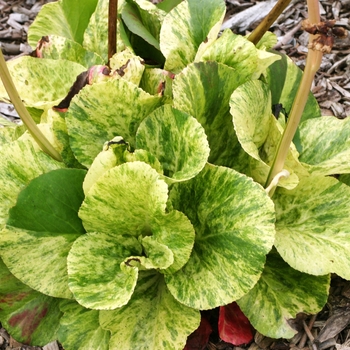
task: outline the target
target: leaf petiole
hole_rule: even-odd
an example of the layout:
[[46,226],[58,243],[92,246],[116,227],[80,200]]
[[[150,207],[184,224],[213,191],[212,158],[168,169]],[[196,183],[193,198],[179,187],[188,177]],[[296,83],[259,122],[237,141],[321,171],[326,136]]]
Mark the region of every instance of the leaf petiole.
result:
[[7,65],[1,50],[0,51],[0,77],[8,94],[10,99],[16,110],[18,114],[30,133],[43,151],[49,155],[54,159],[58,161],[62,162],[62,158],[52,145],[42,133],[30,115],[19,96],[19,95],[8,70]]

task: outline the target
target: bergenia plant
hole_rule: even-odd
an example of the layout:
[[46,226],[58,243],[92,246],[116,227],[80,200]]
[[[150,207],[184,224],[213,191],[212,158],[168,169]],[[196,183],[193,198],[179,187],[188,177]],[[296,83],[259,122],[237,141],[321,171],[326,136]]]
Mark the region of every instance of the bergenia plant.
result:
[[[58,338],[66,350],[117,349],[184,349],[187,337],[201,325],[201,311],[236,303],[255,329],[266,336],[290,338],[296,333],[290,322],[299,313],[317,313],[327,301],[331,272],[350,280],[350,190],[348,186],[350,169],[350,121],[321,116],[316,100],[310,93],[296,133],[281,165],[290,175],[275,179],[276,157],[302,74],[289,58],[271,51],[277,37],[267,32],[256,44],[227,30],[218,35],[225,13],[224,0],[165,0],[156,5],[146,0],[119,0],[115,55],[108,56],[108,0],[61,0],[44,6],[29,31],[29,43],[36,48],[34,57],[24,57],[8,62],[7,66],[19,95],[40,133],[59,155],[42,148],[23,126],[11,125],[0,130],[1,151],[0,174],[0,321],[16,340],[29,344],[42,345]],[[282,104],[286,114],[273,115],[274,106]],[[0,89],[1,99],[9,100],[4,84]],[[317,36],[321,33],[311,22],[310,32]]]

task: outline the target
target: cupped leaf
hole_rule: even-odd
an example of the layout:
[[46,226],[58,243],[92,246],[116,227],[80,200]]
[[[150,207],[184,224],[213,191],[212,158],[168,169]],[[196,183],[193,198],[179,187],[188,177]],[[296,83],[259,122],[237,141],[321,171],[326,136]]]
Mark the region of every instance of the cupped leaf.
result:
[[30,26],[28,34],[28,41],[31,46],[35,47],[38,41],[44,36],[52,34],[65,37],[81,44],[83,40],[83,35],[92,14],[95,11],[97,0],[64,0],[44,5],[31,26]]
[[0,258],[0,317],[2,324],[11,334],[13,338],[25,344],[33,344],[42,346],[56,339],[60,319],[62,314],[58,307],[60,299],[53,298],[42,294],[32,289],[15,278],[9,271]]
[[135,257],[136,262],[138,259],[143,268],[150,269],[165,269],[172,265],[174,261],[174,257],[172,251],[165,245],[159,242],[150,236],[145,236],[140,239],[143,249],[143,251],[146,257]]
[[250,79],[256,71],[258,64],[258,56],[256,47],[252,43],[242,36],[234,34],[229,28],[223,32],[221,36],[207,47],[201,55],[196,55],[196,61],[215,61],[226,65],[235,69],[239,75],[240,81],[242,83],[248,79]]
[[95,65],[102,65],[105,63],[102,58],[97,54],[93,52],[89,51],[84,48],[78,43],[72,40],[62,36],[50,35],[51,36],[46,36],[45,40],[40,51],[42,58],[48,58],[56,60],[67,60],[71,61],[76,62],[83,66],[87,69]]
[[[57,101],[62,100],[67,94],[70,88],[73,84],[77,75],[84,71],[85,67],[77,63],[63,60],[58,61],[49,59],[41,60],[26,55],[8,63],[8,68],[18,92],[26,106],[36,107],[42,109],[55,105]],[[8,96],[2,83],[0,86],[0,97],[3,99],[8,99]]]
[[190,179],[200,172],[205,165],[209,155],[209,145],[203,128],[196,119],[180,111],[173,108],[168,104],[157,109],[152,113],[141,123],[136,136],[136,147],[147,151],[156,156],[162,165],[165,175],[170,178],[170,181],[182,181]]
[[289,322],[301,312],[314,314],[320,311],[327,301],[330,279],[330,275],[320,276],[312,276],[295,270],[282,260],[278,253],[273,250],[268,256],[264,271],[260,279],[253,289],[237,302],[254,327],[262,334],[268,337],[290,339],[296,332]]
[[163,100],[164,98],[165,103],[172,103],[172,83],[174,76],[174,74],[159,68],[145,68],[142,78],[140,82],[140,87],[145,91],[152,95],[163,95]]
[[275,246],[282,257],[290,266],[299,271],[315,275],[324,275],[330,273],[335,273],[346,279],[350,279],[350,272],[348,268],[350,261],[349,251],[350,247],[350,219],[348,214],[350,209],[350,188],[332,177],[314,176],[301,179],[296,188],[290,191],[279,189],[273,197],[276,209],[276,237]]
[[340,120],[334,117],[331,116],[308,120],[302,123],[299,128],[300,132],[300,143],[301,151],[299,160],[305,164],[310,173],[317,175],[326,175],[350,173],[350,164],[349,160],[350,154],[350,119]]
[[240,78],[238,73],[232,68],[220,63],[208,61],[195,63],[188,66],[177,76],[173,83],[174,107],[196,118],[203,127],[208,138],[210,150],[209,162],[219,165],[232,166],[236,163],[235,157],[241,148],[238,141],[233,127],[232,120],[229,109],[229,104],[231,93],[240,85]]
[[90,189],[80,209],[79,214],[85,228],[89,232],[102,232],[111,233],[116,235],[127,234],[137,237],[140,235],[149,233],[150,224],[152,219],[156,214],[163,213],[166,207],[168,187],[164,181],[160,179],[160,175],[146,163],[137,161],[122,164],[109,170],[102,175]]
[[[282,104],[288,115],[290,111],[295,98],[295,96],[300,84],[302,73],[301,69],[295,65],[295,63],[287,56],[274,51],[274,53],[281,56],[281,59],[270,65],[267,71],[267,79],[272,95],[272,104]],[[310,92],[302,117],[302,121],[308,119],[322,116],[316,99],[311,92]]]
[[110,349],[131,349],[135,350],[158,349],[165,349],[174,350],[183,349],[186,343],[187,336],[197,328],[200,322],[200,315],[199,311],[190,308],[176,301],[169,292],[164,282],[162,275],[154,272],[140,272],[140,276],[134,293],[128,304],[121,308],[111,311],[100,311],[100,322],[102,327],[111,331]]
[[165,65],[164,69],[177,73],[190,63],[194,62],[198,48],[202,42],[214,41],[219,33],[221,24],[226,10],[224,1],[220,0],[204,0],[199,2],[196,0],[184,0],[167,14],[164,19],[160,33],[160,47],[162,52],[166,59]]
[[195,232],[190,220],[182,213],[174,210],[165,215],[161,215],[154,217],[151,226],[153,239],[165,245],[172,251],[174,260],[172,264],[164,271],[159,271],[167,274],[176,272],[178,270],[183,267],[188,260],[192,251],[195,236]]
[[159,41],[159,34],[162,20],[165,15],[165,12],[161,11],[154,5],[152,3],[145,0],[139,0],[135,1],[130,1],[123,6],[122,14],[122,18],[125,24],[130,31],[144,39],[144,40],[157,49],[160,50]]
[[85,180],[84,178],[83,188],[85,195],[88,193],[92,185],[96,182],[98,178],[102,175],[108,170],[112,168],[125,162],[125,152],[129,146],[125,142],[121,137],[115,137],[114,139],[105,143],[104,148],[97,156],[94,160],[86,175]]
[[277,43],[277,37],[274,33],[267,31],[259,41],[256,45],[257,50],[258,49],[265,50],[269,50],[273,48]]
[[208,309],[229,303],[236,299],[241,297],[251,289],[260,277],[265,261],[265,256],[271,248],[274,240],[274,211],[273,204],[261,186],[255,183],[249,178],[231,169],[207,165],[202,172],[193,179],[186,182],[175,184],[170,195],[174,208],[180,210],[188,216],[196,230],[195,244],[189,261],[182,269],[171,275],[166,275],[166,283],[171,293],[182,303],[188,306],[199,309]]
[[[260,184],[264,185],[267,179],[269,171],[279,144],[283,129],[271,114],[271,95],[268,85],[258,80],[250,80],[238,87],[231,96],[230,101],[230,111],[238,140],[241,144],[242,150],[238,153],[237,162],[233,167],[238,171],[243,172],[247,175],[252,177]],[[298,177],[295,172],[306,172],[297,161],[297,153],[293,144],[287,156],[285,167],[291,174],[287,179],[282,178],[279,183],[280,187],[293,188],[298,184]]]
[[42,174],[62,167],[62,163],[55,161],[43,152],[34,150],[32,142],[19,140],[11,143],[2,145],[0,150],[1,154],[0,171],[1,186],[0,187],[0,200],[1,204],[0,209],[0,229],[5,224],[8,218],[8,212],[11,207],[15,205],[19,192],[33,179]]
[[[68,262],[69,288],[73,293],[76,300],[85,307],[92,309],[114,309],[125,305],[129,300],[134,290],[137,281],[138,269],[130,264],[128,261],[124,262],[128,257],[141,255],[142,251],[142,247],[135,237],[123,235],[112,235],[104,233],[89,233],[78,238],[73,245],[68,256]],[[124,269],[120,268],[123,263]]]
[[134,146],[136,132],[139,125],[144,118],[161,104],[161,97],[152,96],[137,87],[133,84],[122,79],[116,79],[87,86],[82,89],[79,94],[74,97],[72,101],[66,117],[67,125],[70,137],[71,147],[75,155],[79,162],[86,166],[90,166],[93,160],[101,150],[104,143],[117,135],[123,136],[124,140]]
[[64,313],[60,321],[60,326],[58,332],[58,339],[65,349],[84,350],[88,349],[101,350],[109,350],[110,332],[102,329],[99,323],[99,311],[86,309],[74,301],[62,301],[60,304],[60,310]]
[[[78,169],[58,169],[39,176],[30,182],[28,186],[19,194],[16,205],[11,209],[7,228],[1,232],[0,239],[1,254],[4,261],[12,273],[19,279],[32,288],[50,296],[69,299],[72,295],[68,288],[68,278],[66,270],[67,256],[73,242],[85,231],[77,214],[83,199],[82,182],[86,172]],[[27,260],[23,261],[23,255],[32,262],[28,265]]]

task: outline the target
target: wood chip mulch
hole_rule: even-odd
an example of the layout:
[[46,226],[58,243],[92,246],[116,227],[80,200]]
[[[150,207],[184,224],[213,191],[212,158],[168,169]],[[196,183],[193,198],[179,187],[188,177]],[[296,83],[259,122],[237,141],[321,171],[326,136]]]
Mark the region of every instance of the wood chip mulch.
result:
[[[222,342],[214,331],[206,350],[327,350],[350,350],[350,282],[333,275],[329,298],[327,304],[322,311],[315,315],[309,316],[300,314],[293,322],[293,326],[299,331],[291,340],[279,339],[271,339],[263,336],[257,332],[252,343],[238,347]],[[322,115],[333,115],[339,118],[343,118],[350,114],[350,34],[346,40],[336,40],[332,52],[324,56],[321,68],[317,74],[312,90],[316,97],[322,110]],[[31,48],[26,44],[27,32],[28,28],[43,4],[55,0],[0,0],[0,46],[6,58],[9,59],[30,53]],[[305,64],[308,37],[306,33],[300,30],[301,21],[307,17],[306,5],[304,0],[292,0],[290,5],[275,23],[271,29],[277,36],[279,41],[275,49],[286,54],[303,70]],[[265,14],[274,4],[275,0],[262,1],[226,0],[227,10],[224,27],[232,29],[235,33],[246,34],[255,28]],[[320,0],[321,14],[325,19],[337,19],[336,25],[349,30],[350,6],[350,0]],[[56,341],[43,347],[33,347],[24,345],[15,341],[0,324],[0,350],[57,350],[62,349]],[[4,115],[12,115],[13,111],[8,110]]]

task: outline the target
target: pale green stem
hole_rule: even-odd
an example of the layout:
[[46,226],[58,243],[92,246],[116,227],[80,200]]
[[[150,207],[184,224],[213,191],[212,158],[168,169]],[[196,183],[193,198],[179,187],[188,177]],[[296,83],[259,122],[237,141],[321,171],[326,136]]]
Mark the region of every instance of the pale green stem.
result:
[[7,92],[11,101],[15,108],[18,114],[30,133],[43,151],[49,155],[53,158],[58,161],[63,161],[60,155],[42,133],[30,115],[20,98],[7,67],[6,62],[2,53],[0,49],[0,77]]
[[[323,52],[309,49],[307,57],[306,64],[299,87],[290,112],[287,124],[279,144],[265,187],[268,187],[275,176],[282,171],[292,141],[298,126],[307,101],[314,77],[320,66],[322,60]],[[318,0],[308,0],[309,19],[312,24],[320,22]],[[310,35],[309,44],[315,39],[315,36]],[[270,191],[270,196],[274,194],[274,189]]]
[[260,40],[265,33],[265,32],[269,30],[269,29],[276,20],[278,17],[288,5],[291,1],[292,0],[279,0],[276,4],[268,14],[253,31],[248,37],[247,39],[256,45]]

